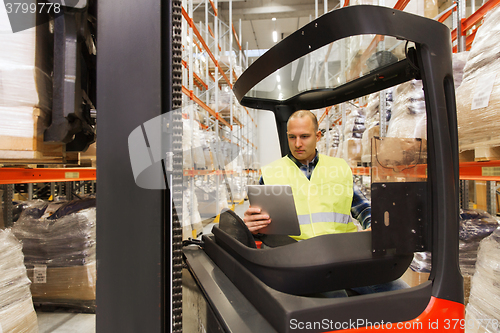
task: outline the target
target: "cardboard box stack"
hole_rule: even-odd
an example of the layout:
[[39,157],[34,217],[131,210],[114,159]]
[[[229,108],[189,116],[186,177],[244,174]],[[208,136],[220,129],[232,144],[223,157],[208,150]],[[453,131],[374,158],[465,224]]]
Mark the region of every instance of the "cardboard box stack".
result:
[[463,71],[463,81],[456,91],[459,144],[461,150],[473,150],[496,147],[500,146],[500,63],[497,46],[500,41],[500,7],[496,7],[488,13],[483,23],[478,29]]
[[28,276],[32,281],[31,290],[35,304],[43,304],[75,308],[90,311],[95,310],[96,266],[96,243],[95,224],[96,220],[95,199],[89,198],[70,202],[48,203],[40,200],[30,202],[12,228],[15,235],[23,244],[23,250],[25,257],[25,264],[28,270]]
[[17,240],[9,229],[0,230],[0,332],[7,333],[38,333],[38,328],[37,317],[33,305],[30,290],[30,284],[24,263],[21,243]]
[[466,313],[465,322],[467,323],[466,332],[469,333],[498,332],[498,323],[500,319],[500,289],[498,283],[500,276],[500,231],[498,228],[488,237],[482,240],[479,247],[477,261],[476,265],[477,269],[472,278],[472,289],[471,287],[469,302],[466,307]]
[[43,133],[50,120],[50,111],[52,107],[52,81],[51,74],[52,68],[53,38],[49,23],[42,24],[32,28],[14,33],[12,31],[6,10],[6,6],[0,6],[0,70],[0,160],[4,162],[30,161],[35,160],[42,162],[60,162],[63,158],[63,145],[43,144]]

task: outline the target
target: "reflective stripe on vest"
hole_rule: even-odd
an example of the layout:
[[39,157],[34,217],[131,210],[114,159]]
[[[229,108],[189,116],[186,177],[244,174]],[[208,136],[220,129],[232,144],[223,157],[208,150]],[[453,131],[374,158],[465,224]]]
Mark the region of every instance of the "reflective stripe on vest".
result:
[[353,183],[351,170],[343,159],[335,158],[320,154],[319,160],[309,180],[291,159],[285,157],[262,168],[264,183],[268,185],[291,185],[293,193],[298,217],[301,228],[301,236],[292,238],[305,239],[324,234],[335,233],[353,232],[357,230],[351,220],[350,213],[352,202]]
[[316,223],[328,221],[333,221],[344,224],[348,224],[351,220],[351,216],[346,214],[337,213],[331,212],[323,212],[319,213],[315,213],[308,215],[298,215],[299,224],[302,225],[311,223],[311,216],[312,218],[312,223]]

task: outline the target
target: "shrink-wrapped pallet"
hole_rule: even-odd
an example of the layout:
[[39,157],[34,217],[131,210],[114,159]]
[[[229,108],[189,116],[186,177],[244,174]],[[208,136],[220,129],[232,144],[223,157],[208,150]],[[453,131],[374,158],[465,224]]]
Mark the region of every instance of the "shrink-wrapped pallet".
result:
[[[380,136],[380,93],[373,93],[368,98],[368,103],[365,109],[366,113],[366,117],[365,124],[366,129],[363,133],[362,138],[362,152],[361,161],[366,163],[371,161],[371,152],[372,138]],[[391,117],[392,103],[392,89],[389,89],[386,94],[385,107],[386,116],[386,120],[389,121]]]
[[0,161],[5,162],[63,162],[63,145],[43,144],[43,135],[44,131],[50,123],[50,113],[52,106],[53,43],[53,34],[50,30],[50,24],[47,22],[25,30],[13,33],[10,26],[5,6],[0,6],[0,63]]
[[317,145],[318,152],[322,154],[328,155],[333,157],[337,157],[338,148],[340,143],[339,136],[339,131],[337,126],[334,126],[333,128],[328,131],[329,140],[327,140],[327,138],[326,131],[323,135]]
[[9,229],[4,230],[0,230],[0,332],[7,333],[34,333],[38,332],[37,316],[33,307],[32,299],[30,289],[30,281],[27,276],[26,268],[24,262],[21,243],[17,240]]
[[95,199],[89,198],[67,202],[49,203],[40,200],[30,202],[12,228],[13,233],[23,244],[24,260],[28,271],[28,275],[32,280],[31,288],[34,302],[38,304],[54,305],[75,308],[92,312],[95,308],[96,268],[96,231],[95,224],[96,220]]
[[466,333],[500,332],[499,324],[500,320],[500,287],[498,283],[500,279],[500,230],[496,229],[490,236],[482,240],[479,247],[476,265],[476,271],[473,276],[472,281],[469,302],[466,308]]
[[468,150],[478,148],[488,148],[500,145],[500,60],[498,54],[498,45],[500,41],[500,7],[496,7],[486,17],[483,24],[478,29],[465,66],[462,83],[456,91],[458,126],[459,144],[460,150]]
[[402,138],[419,138],[426,139],[426,114],[425,101],[422,82],[415,80],[399,85],[395,90],[394,96],[395,95],[392,109],[391,118],[388,125],[387,133],[387,137]]
[[183,123],[183,134],[182,138],[183,154],[183,168],[186,169],[196,168],[197,169],[205,169],[206,165],[205,155],[204,150],[203,151],[205,142],[203,132],[199,128],[199,123],[196,121],[192,121],[189,119],[182,119]]
[[203,227],[201,221],[201,217],[198,208],[198,202],[196,194],[194,193],[189,185],[186,185],[183,191],[182,212],[183,239],[194,238],[198,237],[203,231]]
[[52,82],[51,73],[52,69],[53,39],[49,23],[45,23],[19,32],[13,33],[8,22],[10,22],[6,11],[6,6],[0,6],[0,21],[5,22],[0,27],[0,69],[0,76],[2,84],[0,86],[0,105],[12,107],[23,106],[39,107],[44,111],[49,111],[51,107],[52,93]]
[[487,212],[477,209],[464,209],[460,211],[459,248],[459,258],[461,270],[463,274],[470,275],[474,275],[477,256],[477,253],[480,241],[491,234],[494,230],[498,228],[498,221]]
[[[461,270],[464,275],[474,275],[478,248],[481,240],[488,236],[498,228],[498,221],[491,215],[484,211],[476,209],[461,209],[459,217],[459,261]],[[430,252],[417,252],[414,256],[411,267],[414,271],[430,273],[431,268],[431,256]]]
[[344,142],[342,143],[342,147],[343,151],[342,156],[347,162],[350,166],[357,166],[357,162],[361,162],[361,158],[362,146],[361,140],[363,133],[365,130],[365,119],[364,110],[361,108],[354,108],[347,116],[346,124],[344,128]]
[[452,58],[453,70],[454,84],[455,90],[460,86],[463,80],[464,68],[466,64],[469,53],[468,51],[464,51],[464,52],[457,53],[453,53]]

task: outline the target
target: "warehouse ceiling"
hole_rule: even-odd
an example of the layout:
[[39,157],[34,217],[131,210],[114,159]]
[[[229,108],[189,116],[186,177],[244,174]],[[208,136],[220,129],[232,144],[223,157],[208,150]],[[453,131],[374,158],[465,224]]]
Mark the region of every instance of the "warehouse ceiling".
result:
[[[277,31],[278,41],[292,33],[315,18],[315,0],[275,0],[271,1],[267,0],[232,0],[232,10],[233,24],[237,33],[239,32],[239,21],[241,18],[242,37],[243,43],[242,48],[245,49],[248,41],[248,50],[263,50],[268,49],[276,44],[273,40],[272,33],[275,29]],[[219,17],[225,22],[229,22],[229,1],[218,1]],[[195,22],[205,21],[205,15],[203,3],[195,12],[194,18]],[[327,0],[328,10],[331,10],[339,6],[339,0]],[[324,14],[324,0],[318,0],[318,15]],[[271,18],[276,18],[275,22]],[[195,0],[195,9],[197,5]]]
[[[233,24],[237,34],[239,33],[239,23],[241,19],[242,49],[254,50],[253,54],[262,53],[276,44],[273,40],[273,31],[277,32],[278,42],[311,21],[315,19],[316,15],[320,16],[325,13],[325,1],[327,6],[327,12],[340,7],[340,0],[319,0],[317,11],[315,0],[232,0],[232,14]],[[210,0],[193,0],[193,6],[195,10],[193,17],[195,22],[205,22],[205,2],[207,2],[211,12]],[[229,23],[229,0],[218,0],[216,5],[218,9],[219,16],[223,22]],[[436,0],[440,12],[451,5],[452,0]],[[397,0],[376,0],[370,1],[359,0],[358,3],[375,3],[382,1],[388,6],[395,4]],[[427,0],[411,0],[410,6],[424,6],[422,2]],[[213,30],[213,15],[208,18]],[[479,7],[483,0],[475,0]],[[350,0],[351,4],[356,0]]]

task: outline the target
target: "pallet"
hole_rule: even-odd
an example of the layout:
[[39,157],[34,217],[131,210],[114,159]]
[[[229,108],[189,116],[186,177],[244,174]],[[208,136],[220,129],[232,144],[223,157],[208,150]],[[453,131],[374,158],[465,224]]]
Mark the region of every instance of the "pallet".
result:
[[[43,137],[44,131],[47,126],[47,121],[48,117],[46,113],[37,108],[32,108],[33,133],[33,137],[24,137],[8,135],[0,135],[0,164],[60,164],[64,162],[64,144],[51,144],[43,142]],[[25,114],[31,112],[29,108],[20,108]]]
[[87,150],[86,152],[66,152],[66,164],[69,165],[83,167],[96,167],[96,143],[93,143]]
[[464,151],[459,154],[459,162],[480,162],[494,160],[500,160],[500,147],[491,147],[489,148],[479,147],[472,150],[468,150]]

